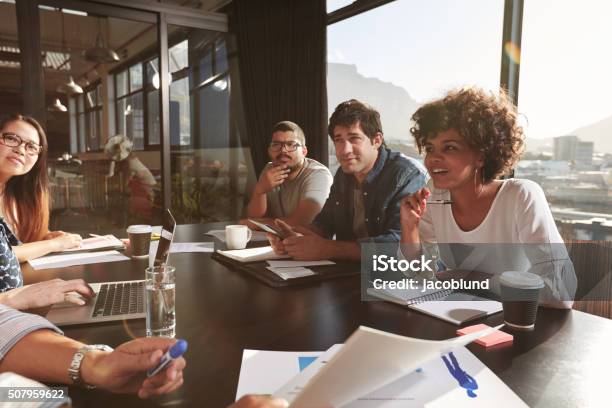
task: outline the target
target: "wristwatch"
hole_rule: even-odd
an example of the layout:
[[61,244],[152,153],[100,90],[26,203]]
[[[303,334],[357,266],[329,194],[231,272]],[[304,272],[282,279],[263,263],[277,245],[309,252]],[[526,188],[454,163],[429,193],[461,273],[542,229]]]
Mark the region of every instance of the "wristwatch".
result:
[[101,344],[94,345],[86,345],[77,350],[73,357],[68,370],[68,375],[75,385],[81,386],[87,389],[95,389],[96,387],[92,385],[87,384],[82,380],[81,375],[81,365],[84,358],[87,353],[93,350],[98,350],[110,352],[114,350],[110,346]]

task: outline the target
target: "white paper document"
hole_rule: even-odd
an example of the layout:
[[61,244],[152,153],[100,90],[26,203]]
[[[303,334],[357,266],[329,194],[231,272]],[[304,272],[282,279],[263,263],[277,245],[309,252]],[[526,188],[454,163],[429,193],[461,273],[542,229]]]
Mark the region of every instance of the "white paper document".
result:
[[65,267],[88,264],[120,261],[129,259],[128,257],[114,250],[112,251],[107,251],[67,254],[46,256],[28,261],[32,267],[36,270],[44,269]]
[[[312,407],[327,406],[340,407],[411,374],[433,359],[438,359],[457,348],[468,344],[478,338],[493,332],[497,328],[491,328],[464,336],[442,341],[423,340],[401,336],[365,327],[359,327],[349,338],[341,350],[329,360],[314,377],[305,383],[298,395],[278,395],[288,399],[296,407]],[[376,404],[367,406],[381,406]]]
[[238,384],[236,399],[248,394],[271,394],[287,382],[287,380],[295,376],[308,367],[323,352],[290,352],[266,351],[245,349],[243,353],[241,369]]
[[283,260],[269,260],[267,262],[270,267],[281,268],[297,267],[318,266],[333,265],[336,263],[329,260],[307,261]]
[[[413,371],[407,373],[398,379],[365,395],[361,395],[342,407],[349,408],[368,408],[445,407],[526,407],[525,403],[489,369],[468,350],[464,347],[458,347],[425,362]],[[303,371],[273,393],[273,395],[292,401],[323,368],[341,351],[342,345],[336,345],[323,354]],[[291,407],[306,407],[294,401]],[[375,371],[370,374],[376,376]]]
[[241,262],[249,262],[262,261],[272,259],[285,259],[291,257],[288,255],[279,255],[275,253],[271,246],[266,246],[264,247],[249,248],[238,250],[218,250],[217,252],[227,257],[235,260]]
[[308,276],[315,275],[316,273],[310,269],[302,267],[270,267],[270,266],[266,268],[271,271],[280,277],[285,280],[290,279],[298,278]]
[[[253,242],[267,242],[268,240],[265,232],[259,231],[255,231],[251,230],[252,234],[250,241]],[[226,242],[225,235],[225,230],[211,230],[207,232],[206,231],[205,235],[210,235],[215,237],[223,242]]]
[[[214,252],[214,242],[195,242],[175,243],[173,242],[170,247],[169,253],[189,253],[202,252],[207,253]],[[157,251],[159,245],[159,241],[152,241],[150,246],[149,255],[154,257]]]

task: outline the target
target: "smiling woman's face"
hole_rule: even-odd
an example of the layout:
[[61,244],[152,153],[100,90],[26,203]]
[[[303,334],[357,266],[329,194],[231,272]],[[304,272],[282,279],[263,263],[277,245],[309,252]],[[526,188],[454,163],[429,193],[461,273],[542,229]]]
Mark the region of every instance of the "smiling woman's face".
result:
[[[20,120],[7,122],[0,132],[0,182],[5,182],[12,177],[28,173],[32,168],[38,159],[38,155],[31,155],[26,152],[26,144],[31,143],[40,146],[40,138],[36,129],[28,123]],[[8,138],[15,138],[15,136],[19,137],[24,142],[19,146],[13,147],[5,145]]]
[[474,175],[477,168],[481,168],[483,164],[482,154],[469,147],[464,138],[454,129],[438,133],[435,137],[427,139],[425,146],[425,157],[424,162],[436,188],[451,190],[463,186],[467,183],[474,183],[475,177]]

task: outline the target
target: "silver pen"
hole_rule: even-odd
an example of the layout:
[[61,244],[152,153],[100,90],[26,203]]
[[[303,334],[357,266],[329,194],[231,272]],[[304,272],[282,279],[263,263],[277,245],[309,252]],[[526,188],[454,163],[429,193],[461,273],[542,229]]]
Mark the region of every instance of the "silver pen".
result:
[[439,199],[437,200],[430,200],[425,202],[428,204],[443,204],[441,205],[448,204],[453,204],[453,201],[451,200],[447,200]]

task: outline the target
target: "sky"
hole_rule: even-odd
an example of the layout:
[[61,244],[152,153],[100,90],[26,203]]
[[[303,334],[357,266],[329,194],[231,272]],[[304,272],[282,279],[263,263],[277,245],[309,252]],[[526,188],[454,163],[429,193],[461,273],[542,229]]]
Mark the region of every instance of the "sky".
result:
[[[422,103],[442,95],[447,90],[457,86],[475,84],[488,89],[497,90],[499,85],[503,13],[503,0],[398,0],[389,4],[332,25],[328,27],[328,61],[354,64],[363,76],[377,78],[402,87],[418,102]],[[612,115],[612,51],[612,1],[606,0],[525,0],[518,105],[527,126],[527,137],[542,138],[566,134],[579,127],[593,123]],[[351,2],[347,0],[328,0],[328,11]]]

